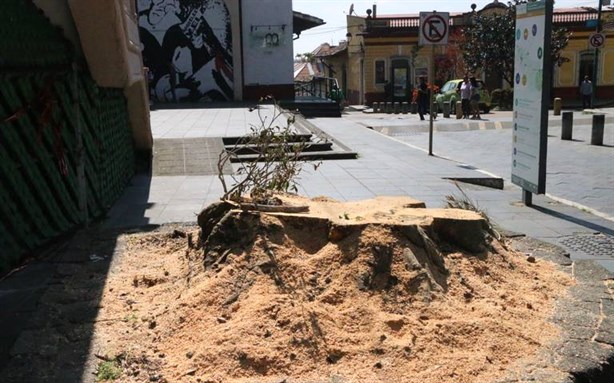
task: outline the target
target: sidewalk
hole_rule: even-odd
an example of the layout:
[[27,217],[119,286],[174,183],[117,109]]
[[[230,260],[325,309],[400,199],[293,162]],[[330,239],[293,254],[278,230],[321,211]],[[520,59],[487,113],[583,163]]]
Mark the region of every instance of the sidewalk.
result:
[[[521,202],[521,190],[509,181],[511,170],[511,132],[509,128],[491,126],[491,129],[469,129],[463,120],[437,121],[442,124],[453,125],[457,121],[456,129],[448,132],[436,131],[434,138],[434,157],[427,156],[428,140],[428,125],[411,115],[395,117],[406,121],[393,124],[385,116],[378,128],[374,119],[366,119],[363,115],[347,116],[352,122],[340,124],[325,118],[311,121],[361,154],[359,161],[366,162],[355,167],[362,169],[357,174],[349,167],[344,168],[362,183],[361,174],[378,163],[388,170],[374,182],[396,185],[395,193],[406,193],[412,197],[424,200],[431,207],[442,206],[446,194],[459,194],[453,185],[442,177],[453,177],[458,168],[474,170],[476,177],[485,177],[484,173],[505,178],[505,190],[498,190],[463,184],[462,189],[503,228],[562,246],[571,254],[572,259],[592,259],[614,272],[614,224],[612,220],[614,203],[614,124],[606,122],[606,146],[595,147],[581,141],[560,141],[555,122],[550,132],[548,173],[546,196],[534,196],[534,208],[527,208]],[[374,130],[385,131],[394,137],[385,137],[384,141],[369,129],[359,135],[355,133],[356,126],[371,126]],[[494,125],[498,122],[505,124],[511,113],[506,116],[498,113],[479,123]],[[585,125],[577,127],[577,137],[585,139]],[[600,243],[593,250],[583,245],[592,240]],[[429,192],[424,189],[425,184],[433,189]],[[577,121],[584,120],[573,115]],[[589,203],[595,207],[586,207]],[[561,117],[553,116],[553,120]]]
[[[497,176],[505,179],[505,190],[499,190],[464,184],[463,189],[505,229],[526,234],[532,237],[563,246],[575,259],[594,259],[607,268],[614,271],[614,179],[614,134],[613,129],[614,109],[602,110],[607,114],[605,147],[588,146],[586,138],[592,116],[574,112],[574,141],[560,141],[560,116],[550,116],[549,158],[546,196],[534,196],[534,208],[528,208],[521,204],[521,190],[509,182],[511,161],[511,112],[497,112],[484,115],[483,122],[440,118],[435,122],[434,149],[435,157],[428,157],[424,151],[428,146],[428,122],[419,121],[415,115],[380,115],[350,112],[339,118],[310,119],[309,122],[360,155],[356,160],[325,161],[315,173],[307,168],[301,176],[301,193],[311,197],[324,195],[341,200],[354,200],[383,195],[407,195],[424,201],[428,207],[442,207],[447,195],[459,194],[455,184],[447,178],[479,178]],[[221,185],[215,174],[192,176],[137,176],[110,213],[107,227],[125,227],[173,222],[194,222],[196,213],[223,194]],[[154,139],[191,138],[199,135],[217,139],[223,136],[243,135],[257,115],[244,109],[166,110],[152,112]],[[586,237],[596,232],[603,233],[603,244],[593,251],[578,245],[587,241]]]
[[[548,146],[546,188],[547,196],[562,202],[610,219],[614,220],[614,150],[614,109],[606,109],[593,112],[606,115],[605,123],[604,146],[591,146],[592,114],[575,111],[573,117],[573,141],[561,141],[561,116],[549,116]],[[448,119],[437,119],[434,123],[433,151],[435,155],[447,158],[470,165],[494,174],[505,179],[507,183],[511,183],[512,119],[512,112],[495,112],[483,116],[483,120],[475,121]],[[367,117],[351,113],[347,117],[363,126],[367,126],[389,136],[424,150],[428,150],[428,135],[420,134],[429,132],[428,122],[419,121],[415,115],[392,115],[372,114]]]

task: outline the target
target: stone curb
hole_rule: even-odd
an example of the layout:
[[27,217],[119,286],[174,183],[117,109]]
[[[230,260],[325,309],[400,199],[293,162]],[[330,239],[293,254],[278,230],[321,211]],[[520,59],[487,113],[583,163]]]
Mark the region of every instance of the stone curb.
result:
[[551,261],[558,265],[560,269],[574,278],[577,284],[571,287],[568,294],[558,301],[552,318],[553,322],[561,328],[561,336],[557,341],[542,348],[538,353],[534,361],[523,365],[514,365],[506,376],[493,383],[516,383],[525,382],[558,383],[586,382],[595,383],[612,383],[614,375],[614,275],[593,261],[585,260],[572,260],[567,257],[565,251],[559,247],[529,237],[516,237],[511,239],[512,248],[540,259]]

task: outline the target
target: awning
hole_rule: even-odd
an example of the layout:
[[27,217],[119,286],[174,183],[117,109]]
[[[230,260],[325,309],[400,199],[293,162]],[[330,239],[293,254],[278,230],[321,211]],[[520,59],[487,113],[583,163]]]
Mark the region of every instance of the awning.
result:
[[325,23],[322,19],[306,14],[294,11],[293,12],[293,33],[299,36],[301,32],[325,24]]

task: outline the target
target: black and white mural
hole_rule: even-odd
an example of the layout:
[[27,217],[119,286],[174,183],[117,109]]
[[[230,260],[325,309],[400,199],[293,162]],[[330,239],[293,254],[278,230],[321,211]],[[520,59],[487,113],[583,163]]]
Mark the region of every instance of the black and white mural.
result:
[[224,0],[138,0],[139,29],[143,52],[144,65],[149,68],[150,97],[156,102],[188,102],[233,100],[233,74],[231,20]]

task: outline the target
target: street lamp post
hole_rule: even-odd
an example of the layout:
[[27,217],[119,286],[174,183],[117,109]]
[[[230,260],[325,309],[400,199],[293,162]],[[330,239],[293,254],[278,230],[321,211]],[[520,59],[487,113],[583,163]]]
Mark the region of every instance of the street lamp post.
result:
[[[595,50],[593,57],[594,57],[593,68],[593,91],[591,94],[591,103],[592,107],[595,107],[598,79],[598,64],[599,48],[594,48]],[[598,10],[596,28],[596,33],[601,33],[601,21],[602,5],[604,2],[604,0],[598,0]]]

